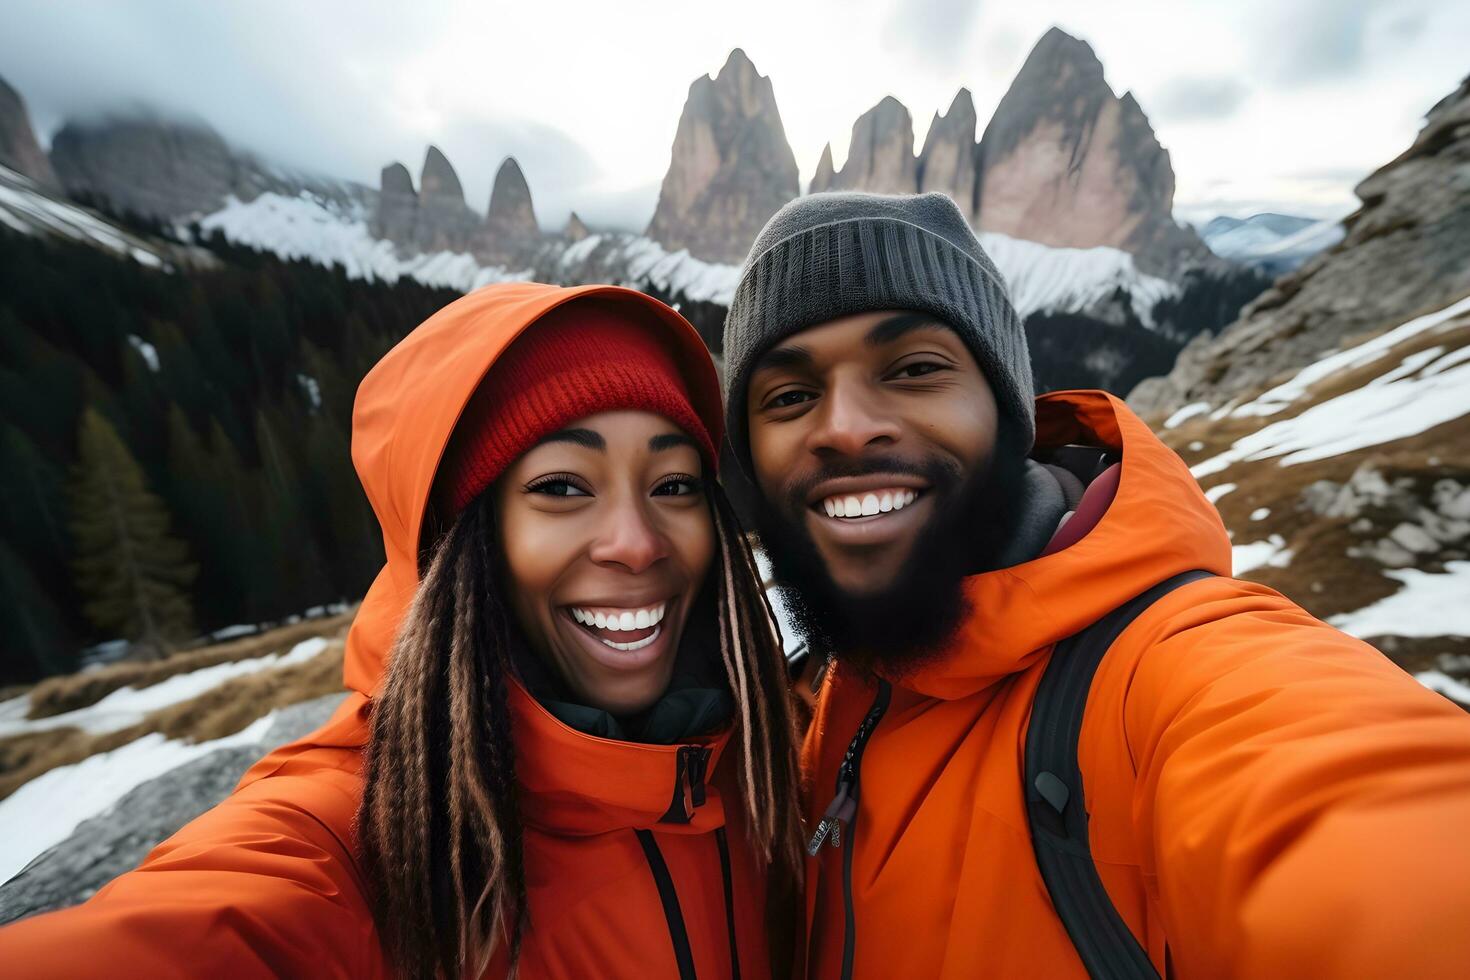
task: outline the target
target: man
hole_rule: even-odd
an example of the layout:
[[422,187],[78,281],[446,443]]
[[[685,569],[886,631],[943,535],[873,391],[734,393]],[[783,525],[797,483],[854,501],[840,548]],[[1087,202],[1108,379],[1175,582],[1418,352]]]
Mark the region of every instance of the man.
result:
[[[1120,401],[1103,392],[1062,392],[1034,398],[1024,333],[998,272],[947,197],[822,194],[796,200],[772,218],[753,246],[725,324],[726,388],[731,448],[759,489],[761,538],[807,637],[830,655],[805,753],[812,852],[807,884],[807,975],[818,978],[1147,976],[1463,976],[1470,946],[1470,716],[1417,683],[1368,646],[1326,626],[1269,588],[1230,579],[1231,548],[1220,520],[1183,465]],[[1069,680],[1081,727],[1074,746],[1056,736],[1065,723],[1029,725],[1034,710],[1066,703]],[[1167,581],[1114,641],[1089,627]],[[1057,643],[1083,632],[1101,660],[1089,682],[1084,643],[1063,647],[1047,674]],[[1060,745],[1081,776],[1032,764]],[[1042,875],[1042,859],[1073,873]],[[1043,675],[1057,689],[1037,699]]]

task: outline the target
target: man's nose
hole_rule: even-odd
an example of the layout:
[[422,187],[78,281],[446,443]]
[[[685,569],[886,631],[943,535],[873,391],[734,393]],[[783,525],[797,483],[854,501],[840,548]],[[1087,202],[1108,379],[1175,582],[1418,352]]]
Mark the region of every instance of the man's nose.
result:
[[589,551],[590,557],[599,564],[620,566],[632,573],[641,573],[669,554],[667,538],[653,522],[646,501],[631,496],[616,503],[606,512],[607,520]]
[[808,449],[816,455],[858,455],[871,447],[897,441],[900,429],[896,416],[883,405],[883,400],[865,383],[851,379],[843,379],[833,383],[824,394],[817,409],[816,425],[811,431],[808,441]]

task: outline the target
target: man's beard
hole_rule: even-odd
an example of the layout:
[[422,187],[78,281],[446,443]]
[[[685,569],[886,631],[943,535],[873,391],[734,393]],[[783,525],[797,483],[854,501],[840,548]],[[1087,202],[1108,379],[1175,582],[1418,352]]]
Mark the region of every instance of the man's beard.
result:
[[[912,461],[881,455],[830,463],[809,478],[781,490],[781,499],[773,502],[758,494],[755,517],[758,533],[798,635],[820,653],[829,652],[867,672],[878,670],[893,680],[913,672],[942,651],[970,611],[962,584],[966,576],[993,569],[1011,534],[1024,479],[1025,456],[1003,422],[991,459],[967,478],[954,464],[938,459]],[[830,574],[806,526],[808,492],[822,480],[870,474],[907,474],[923,478],[935,500],[934,514],[918,533],[900,571],[885,589],[855,595],[840,588]]]

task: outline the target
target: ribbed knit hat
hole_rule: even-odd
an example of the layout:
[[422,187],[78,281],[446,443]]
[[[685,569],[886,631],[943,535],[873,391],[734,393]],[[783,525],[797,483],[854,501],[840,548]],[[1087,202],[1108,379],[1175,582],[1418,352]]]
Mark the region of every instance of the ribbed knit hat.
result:
[[719,418],[705,422],[694,406],[675,355],[646,310],[621,302],[586,298],[560,306],[532,324],[496,362],[467,405],[456,426],[437,476],[435,496],[447,517],[458,513],[519,457],[546,436],[589,414],[617,410],[642,410],[662,415],[676,424],[695,440],[711,476],[715,471],[715,440],[719,434]]
[[793,200],[776,213],[757,236],[742,271],[724,326],[726,426],[737,461],[749,469],[746,398],[750,370],[759,356],[785,338],[811,326],[840,317],[876,310],[913,310],[930,313],[954,329],[967,344],[992,387],[1002,416],[1018,426],[1027,449],[1034,441],[1034,390],[1025,332],[1001,276],[952,200],[942,193],[891,196],[860,193],[819,193]]

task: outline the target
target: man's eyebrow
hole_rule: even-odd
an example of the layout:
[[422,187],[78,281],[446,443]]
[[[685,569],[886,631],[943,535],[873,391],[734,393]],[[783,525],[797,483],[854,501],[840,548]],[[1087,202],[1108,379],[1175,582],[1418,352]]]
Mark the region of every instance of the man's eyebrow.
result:
[[675,432],[656,435],[650,438],[648,445],[651,452],[661,452],[675,447],[686,446],[697,449],[697,445],[693,439],[684,433],[680,432]]
[[947,325],[931,314],[922,312],[905,312],[896,314],[881,321],[868,332],[864,339],[866,345],[874,347],[893,342],[913,331],[921,329],[948,329]]
[[762,370],[783,368],[808,369],[814,365],[814,358],[806,348],[794,345],[786,345],[773,348],[760,355],[750,373],[754,374]]
[[569,442],[590,449],[601,451],[606,451],[606,442],[600,434],[592,430],[584,428],[569,428],[556,431],[542,438],[537,445],[560,442]]

